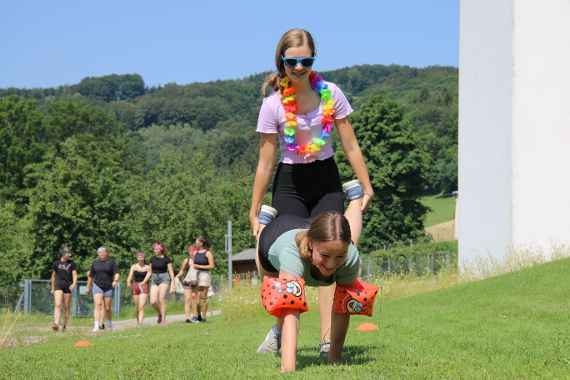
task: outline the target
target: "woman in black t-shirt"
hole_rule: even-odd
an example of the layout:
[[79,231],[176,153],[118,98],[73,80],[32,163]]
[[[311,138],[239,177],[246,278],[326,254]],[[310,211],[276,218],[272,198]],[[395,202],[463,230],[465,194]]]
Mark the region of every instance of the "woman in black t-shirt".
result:
[[166,297],[170,288],[170,293],[174,293],[175,289],[175,278],[173,269],[172,258],[165,255],[165,248],[163,244],[158,241],[153,244],[153,251],[155,254],[150,260],[151,271],[152,273],[151,279],[150,302],[158,314],[157,323],[165,324],[166,310]]
[[88,274],[87,287],[87,291],[93,293],[94,313],[94,326],[92,332],[97,332],[106,328],[112,329],[112,301],[115,289],[119,282],[120,275],[116,262],[110,258],[110,254],[104,246],[97,249],[98,258],[92,263],[91,268]]
[[[67,246],[63,246],[60,251],[61,257],[53,263],[51,279],[51,292],[54,297],[54,321],[52,328],[54,331],[65,330],[68,324],[70,315],[70,306],[72,298],[72,292],[77,283],[77,271],[75,263],[71,260],[72,254],[71,250]],[[61,311],[62,305],[64,310],[64,322],[61,326]]]

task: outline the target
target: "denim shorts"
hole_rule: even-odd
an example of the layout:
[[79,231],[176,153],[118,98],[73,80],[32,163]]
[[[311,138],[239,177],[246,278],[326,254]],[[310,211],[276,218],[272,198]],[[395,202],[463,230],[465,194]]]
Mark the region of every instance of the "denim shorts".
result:
[[165,272],[163,273],[153,273],[151,277],[151,284],[154,285],[159,285],[163,283],[170,284],[171,279],[169,273]]
[[92,288],[93,295],[98,294],[103,294],[103,297],[106,298],[112,298],[114,294],[114,289],[112,288],[109,290],[105,291],[98,286],[96,285],[98,284],[93,283],[93,290]]

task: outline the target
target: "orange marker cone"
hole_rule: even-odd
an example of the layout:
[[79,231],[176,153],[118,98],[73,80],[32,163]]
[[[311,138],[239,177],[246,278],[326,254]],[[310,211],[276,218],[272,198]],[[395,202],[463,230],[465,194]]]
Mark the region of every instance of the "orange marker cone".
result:
[[74,345],[75,348],[87,348],[91,346],[91,344],[89,340],[78,340]]
[[358,331],[363,332],[371,332],[378,331],[379,329],[377,325],[372,323],[361,323],[357,328]]

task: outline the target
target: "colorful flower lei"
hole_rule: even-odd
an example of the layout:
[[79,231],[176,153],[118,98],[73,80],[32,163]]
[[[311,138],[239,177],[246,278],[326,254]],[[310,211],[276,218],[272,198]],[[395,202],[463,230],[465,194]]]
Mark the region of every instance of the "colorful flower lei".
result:
[[318,153],[326,143],[326,141],[330,136],[334,127],[334,116],[335,112],[334,105],[334,100],[332,97],[332,92],[319,74],[313,71],[309,75],[309,79],[312,89],[318,93],[320,97],[324,102],[323,109],[323,115],[321,121],[322,126],[320,136],[318,137],[313,137],[309,143],[301,145],[296,142],[296,131],[298,124],[296,112],[297,112],[297,104],[295,94],[295,88],[291,86],[289,78],[286,77],[280,80],[279,85],[282,98],[281,100],[286,113],[286,119],[284,131],[284,139],[287,145],[287,150],[298,154],[305,157]]

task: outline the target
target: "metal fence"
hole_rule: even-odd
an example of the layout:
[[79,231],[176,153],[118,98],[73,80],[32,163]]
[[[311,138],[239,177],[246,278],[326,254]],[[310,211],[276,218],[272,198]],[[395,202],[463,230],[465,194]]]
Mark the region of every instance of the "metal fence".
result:
[[380,257],[362,256],[361,276],[368,277],[392,275],[405,275],[410,274],[419,276],[431,274],[435,274],[445,269],[452,269],[456,261],[456,254],[451,252],[434,252],[430,254],[414,256],[407,256],[403,255],[394,257]]
[[[452,269],[456,262],[456,254],[449,252],[432,252],[434,253],[415,256],[407,256],[385,257],[369,256],[365,255],[361,256],[361,271],[360,276],[364,278],[382,277],[392,275],[413,275],[420,276],[436,274],[445,269]],[[232,281],[234,285],[246,284],[250,284],[254,286],[260,284],[260,279],[257,272],[244,272],[232,274]]]
[[[450,252],[435,252],[431,254],[412,257],[407,256],[391,257],[380,257],[362,256],[361,276],[367,278],[391,275],[405,275],[410,274],[419,276],[437,273],[446,268],[450,268],[456,262],[456,255]],[[17,303],[16,310],[28,313],[39,313],[52,314],[54,309],[53,298],[50,292],[51,287],[50,280],[28,279],[22,281],[22,292]],[[93,316],[93,296],[87,292],[86,281],[78,281],[78,286],[73,290],[71,310],[73,316]],[[113,301],[113,314],[119,315],[122,307],[132,304],[132,298],[130,290],[120,283],[115,290]],[[231,277],[233,285],[247,284],[258,285],[260,280],[256,271],[247,273],[235,274]],[[216,295],[229,286],[226,275],[212,275],[212,282],[210,295]],[[183,303],[185,298],[183,292],[178,292],[168,301]]]
[[[52,314],[54,309],[53,296],[50,292],[51,286],[50,280],[36,279],[24,279],[21,284],[22,291],[15,309],[25,313],[33,313]],[[71,312],[73,316],[80,317],[93,316],[93,298],[92,294],[87,292],[87,281],[78,281],[78,285],[72,292]],[[124,284],[120,283],[115,289],[113,300],[113,314],[118,315],[125,306],[132,305],[132,298],[131,291]],[[209,294],[215,296],[220,292],[221,288],[226,286],[226,280],[224,275],[212,275],[211,290]],[[184,302],[184,292],[178,292],[170,297],[169,303]]]
[[[25,279],[23,282],[23,292],[17,305],[16,309],[25,313],[41,313],[52,314],[54,308],[53,297],[50,292],[51,284],[50,280],[32,279]],[[87,281],[78,281],[77,286],[72,292],[71,313],[74,316],[89,316],[93,315],[93,298],[91,294],[87,292]],[[118,314],[121,308],[122,290],[123,287],[120,283],[115,290],[113,301],[113,313]]]

